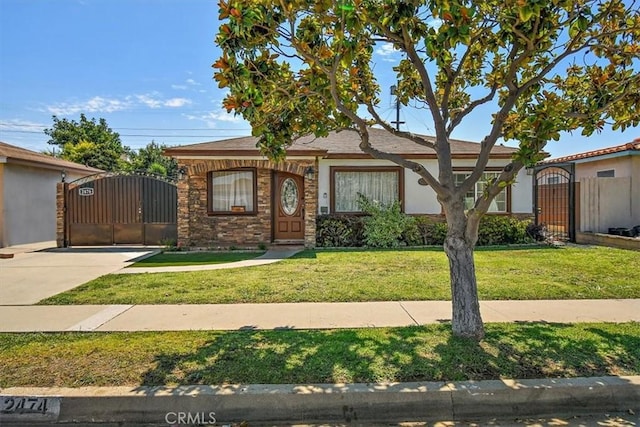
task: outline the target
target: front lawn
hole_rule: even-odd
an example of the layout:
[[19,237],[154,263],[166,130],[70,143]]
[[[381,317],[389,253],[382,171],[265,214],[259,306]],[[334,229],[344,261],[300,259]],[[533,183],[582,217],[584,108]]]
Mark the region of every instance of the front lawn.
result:
[[[69,291],[44,300],[40,304],[170,304],[309,302],[428,300],[450,300],[450,289],[447,257],[442,250],[419,249],[415,250],[353,250],[345,251],[329,250],[305,251],[288,260],[268,265],[234,269],[193,272],[107,275]],[[528,247],[513,249],[478,249],[475,254],[480,299],[487,300],[518,299],[583,299],[640,298],[640,257],[638,252],[600,247],[571,247],[558,248],[548,247]]]
[[253,259],[265,253],[265,251],[258,251],[248,252],[175,252],[161,253],[138,261],[128,268],[145,267],[154,267],[177,266],[196,265],[213,264],[228,263]]
[[305,331],[164,332],[108,333],[0,334],[0,387],[25,386],[51,387],[169,385],[242,383],[328,383],[477,380],[508,378],[517,379],[640,374],[640,323],[606,324],[486,324],[486,338],[479,344],[452,336],[450,323],[418,327]]

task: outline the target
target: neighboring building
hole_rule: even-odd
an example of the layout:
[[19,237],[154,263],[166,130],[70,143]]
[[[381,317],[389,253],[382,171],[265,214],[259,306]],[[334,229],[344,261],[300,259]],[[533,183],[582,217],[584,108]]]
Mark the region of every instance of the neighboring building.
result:
[[63,170],[66,175],[66,180],[70,181],[102,171],[67,161],[0,142],[0,247],[44,241],[52,241],[56,239],[56,183],[61,181]]
[[577,232],[584,232],[607,233],[609,228],[629,228],[640,224],[640,137],[629,143],[543,161],[542,165],[551,166],[565,164],[573,165],[574,173],[573,179],[576,183],[575,198],[575,223]]
[[[308,246],[315,246],[315,219],[318,214],[333,213],[353,213],[357,211],[357,193],[362,193],[372,199],[387,203],[398,199],[405,213],[441,216],[442,212],[434,191],[417,183],[420,177],[412,171],[403,169],[389,161],[373,159],[359,149],[359,136],[353,131],[332,132],[327,138],[306,137],[296,141],[287,151],[287,159],[277,164],[261,156],[256,146],[257,138],[247,137],[168,148],[165,153],[177,159],[183,178],[178,181],[178,244],[186,246],[238,245],[303,242]],[[371,144],[380,150],[400,154],[425,166],[435,177],[439,173],[435,151],[379,129],[370,129]],[[532,214],[531,176],[522,170],[515,182],[497,197],[490,211],[497,214]],[[480,150],[480,143],[451,140],[455,174],[461,181],[472,169]],[[515,149],[498,145],[494,149],[484,177],[489,178],[510,162]],[[478,183],[467,199],[470,205],[482,192],[482,184]]]

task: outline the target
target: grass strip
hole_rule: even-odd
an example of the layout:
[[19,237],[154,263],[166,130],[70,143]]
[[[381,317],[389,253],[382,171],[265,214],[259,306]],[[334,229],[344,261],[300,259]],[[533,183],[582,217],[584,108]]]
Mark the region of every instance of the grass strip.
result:
[[[67,292],[43,300],[40,304],[178,304],[378,301],[427,300],[450,300],[448,261],[442,250],[360,250],[341,251],[333,250],[305,251],[289,259],[270,265],[232,269],[195,272],[106,275]],[[595,299],[622,298],[640,298],[640,256],[634,251],[600,247],[581,247],[573,246],[564,248],[540,247],[477,250],[475,254],[479,296],[484,300]]]
[[253,259],[265,253],[265,251],[257,252],[191,252],[162,253],[143,259],[133,264],[128,268],[145,267],[154,267],[177,266],[215,264],[235,262]]
[[452,336],[449,323],[419,327],[297,331],[291,330],[262,331],[204,332],[74,333],[0,334],[0,387],[21,386],[118,386],[247,383],[319,383],[480,380],[507,378],[538,378],[640,374],[640,322],[617,324],[555,324],[537,323],[515,324],[486,324],[487,338],[479,344]]

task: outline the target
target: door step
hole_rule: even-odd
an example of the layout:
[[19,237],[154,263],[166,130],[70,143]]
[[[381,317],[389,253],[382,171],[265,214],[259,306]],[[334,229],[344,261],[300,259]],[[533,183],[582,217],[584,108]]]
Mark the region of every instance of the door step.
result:
[[275,239],[272,244],[275,245],[304,245],[304,239],[288,239],[290,240],[284,239]]

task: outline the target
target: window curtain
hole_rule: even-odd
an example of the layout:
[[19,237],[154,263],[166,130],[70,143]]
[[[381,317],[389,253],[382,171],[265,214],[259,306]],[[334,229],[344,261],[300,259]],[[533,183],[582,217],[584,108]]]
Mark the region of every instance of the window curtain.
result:
[[378,172],[372,171],[363,172],[357,171],[335,171],[335,208],[336,212],[356,212],[360,211],[358,204],[358,192],[364,195],[369,199],[387,205],[399,200],[399,190],[398,173],[393,171],[382,171]]
[[232,206],[244,206],[246,212],[250,212],[254,211],[253,182],[253,171],[225,171],[221,172],[212,172],[212,210],[226,212],[232,211]]

